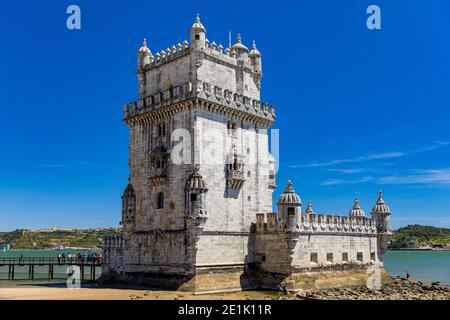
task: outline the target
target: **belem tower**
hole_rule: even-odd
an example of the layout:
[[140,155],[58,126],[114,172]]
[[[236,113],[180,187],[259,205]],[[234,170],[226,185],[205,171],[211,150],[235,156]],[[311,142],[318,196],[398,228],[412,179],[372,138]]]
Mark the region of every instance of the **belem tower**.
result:
[[259,100],[262,66],[261,55],[254,42],[250,50],[243,44],[239,35],[230,49],[206,39],[206,30],[198,17],[189,30],[189,39],[153,55],[145,40],[137,53],[139,92],[137,101],[123,106],[124,121],[130,129],[129,154],[129,182],[122,196],[122,217],[123,235],[104,238],[105,262],[101,281],[139,284],[154,288],[164,288],[197,292],[225,291],[277,287],[281,282],[292,290],[355,285],[381,281],[386,277],[383,267],[383,257],[390,239],[390,211],[380,191],[370,218],[366,217],[356,198],[350,213],[345,216],[316,214],[310,202],[302,213],[302,200],[294,190],[292,182],[288,180],[277,202],[278,212],[272,213],[272,193],[275,188],[275,159],[270,155],[268,130],[275,121],[275,107]]

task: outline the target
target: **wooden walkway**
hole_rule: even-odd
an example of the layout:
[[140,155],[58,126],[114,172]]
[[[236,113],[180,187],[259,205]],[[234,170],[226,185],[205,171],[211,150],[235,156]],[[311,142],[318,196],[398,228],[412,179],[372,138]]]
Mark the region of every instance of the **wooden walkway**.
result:
[[54,279],[54,266],[79,266],[81,275],[81,280],[85,280],[85,268],[90,269],[89,280],[95,280],[96,267],[102,267],[102,259],[90,260],[84,260],[75,258],[69,259],[48,258],[42,257],[25,257],[23,258],[0,258],[0,267],[8,265],[8,280],[15,280],[15,271],[16,267],[28,266],[28,279],[33,280],[34,276],[35,266],[48,266],[48,279]]

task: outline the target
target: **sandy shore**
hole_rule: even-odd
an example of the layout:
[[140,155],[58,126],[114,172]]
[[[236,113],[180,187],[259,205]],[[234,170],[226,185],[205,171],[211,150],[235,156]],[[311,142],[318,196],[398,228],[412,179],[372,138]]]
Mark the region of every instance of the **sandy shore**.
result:
[[65,288],[43,287],[25,287],[23,288],[0,288],[0,300],[226,300],[234,300],[261,299],[263,300],[276,298],[276,292],[251,291],[226,293],[220,293],[200,295],[194,295],[190,293],[170,291],[155,291],[132,289],[91,288],[69,289]]
[[[61,285],[57,286],[53,285],[37,284],[31,286],[4,288],[0,288],[0,300],[258,300],[277,299],[277,293],[272,291],[245,291],[226,293],[214,293],[198,295],[184,292],[141,289],[115,288],[85,287],[78,289],[69,289]],[[328,289],[290,293],[286,296],[282,296],[282,299],[295,300],[384,300],[408,300],[412,299],[423,300],[450,300],[450,287],[438,283],[428,284],[417,281],[410,281],[403,278],[394,278],[389,283],[385,284],[381,290],[371,290],[366,287]]]

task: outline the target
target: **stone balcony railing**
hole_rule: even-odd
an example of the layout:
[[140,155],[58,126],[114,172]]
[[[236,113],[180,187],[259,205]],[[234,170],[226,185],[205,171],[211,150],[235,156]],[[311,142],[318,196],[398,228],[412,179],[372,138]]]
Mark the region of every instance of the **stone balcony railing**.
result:
[[244,173],[242,170],[238,170],[233,169],[229,170],[228,169],[227,179],[229,188],[236,189],[237,189],[241,188],[245,180],[244,177]]
[[167,173],[166,168],[151,168],[148,177],[154,184],[161,184],[165,182],[167,175]]
[[257,232],[274,231],[284,231],[288,225],[291,231],[298,232],[335,233],[350,233],[373,234],[377,233],[376,223],[373,219],[364,217],[355,217],[351,218],[347,216],[328,215],[316,214],[301,214],[297,222],[293,221],[286,222],[282,221],[278,218],[276,213],[259,213],[256,218],[257,220],[256,224]]

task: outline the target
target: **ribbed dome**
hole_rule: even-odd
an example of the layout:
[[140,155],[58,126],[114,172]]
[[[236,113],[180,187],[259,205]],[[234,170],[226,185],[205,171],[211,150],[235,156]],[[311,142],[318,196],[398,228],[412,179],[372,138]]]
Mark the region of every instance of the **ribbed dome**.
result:
[[135,196],[135,192],[133,187],[131,183],[129,183],[125,189],[123,193],[123,197],[133,197]]
[[248,48],[244,45],[241,42],[241,38],[240,34],[237,34],[236,42],[232,47],[232,49],[237,50],[235,51],[241,50],[247,52],[248,52]]
[[207,190],[206,185],[204,182],[203,178],[199,173],[199,168],[200,167],[196,166],[194,167],[194,171],[186,183],[186,189],[202,189]]
[[257,49],[255,41],[253,41],[252,48],[252,49],[249,54],[250,57],[254,56],[255,57],[260,57],[261,55],[258,49]]
[[280,195],[278,200],[278,204],[294,204],[301,205],[301,200],[299,196],[300,195],[297,195],[292,187],[292,182],[288,179],[286,188],[284,192]]
[[308,214],[314,214],[314,211],[313,210],[311,201],[308,201],[307,207],[305,213]]
[[206,30],[204,26],[202,24],[200,20],[199,14],[197,14],[196,20],[194,24],[191,26],[190,30],[197,30],[201,31],[206,32]]
[[378,199],[375,206],[373,207],[372,212],[373,213],[377,213],[390,214],[390,210],[383,198],[382,191],[379,191],[378,195]]
[[139,53],[147,53],[151,55],[151,52],[147,46],[146,39],[145,37],[143,41],[143,42],[139,50]]
[[359,202],[358,198],[355,198],[354,203],[354,205],[352,209],[349,213],[349,217],[365,217],[365,213],[361,208],[359,204]]

